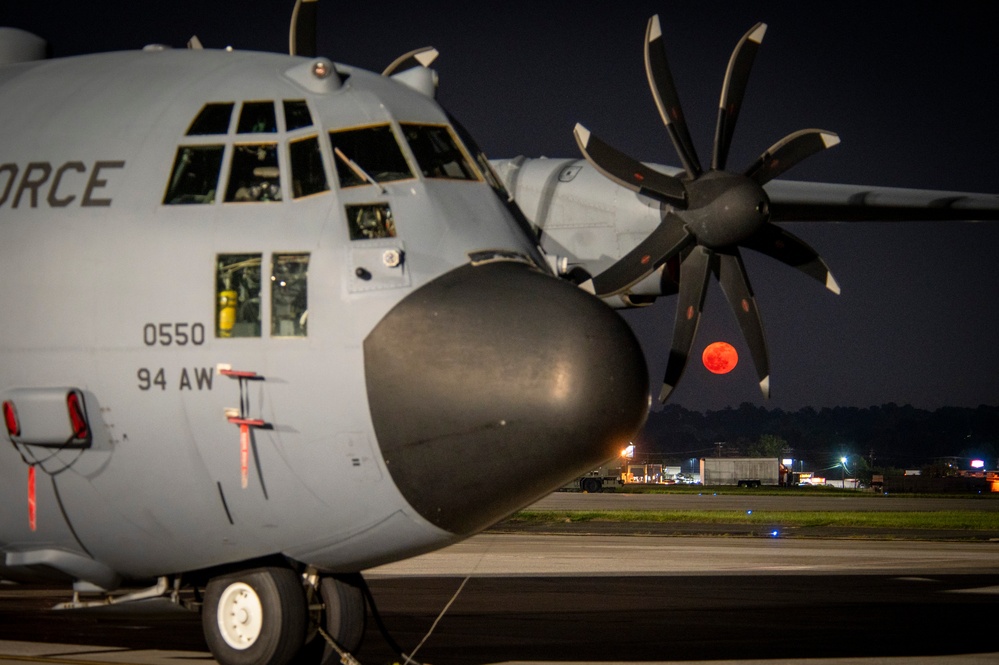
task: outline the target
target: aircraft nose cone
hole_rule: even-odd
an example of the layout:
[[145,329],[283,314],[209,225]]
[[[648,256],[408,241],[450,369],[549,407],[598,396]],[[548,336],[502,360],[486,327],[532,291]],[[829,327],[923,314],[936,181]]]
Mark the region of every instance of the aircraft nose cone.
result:
[[577,288],[521,263],[505,261],[455,269],[410,294],[386,315],[364,342],[368,397],[376,435],[389,473],[408,502],[428,521],[456,534],[473,534],[620,453],[645,421],[648,405],[648,375],[642,351],[628,325],[606,305]]

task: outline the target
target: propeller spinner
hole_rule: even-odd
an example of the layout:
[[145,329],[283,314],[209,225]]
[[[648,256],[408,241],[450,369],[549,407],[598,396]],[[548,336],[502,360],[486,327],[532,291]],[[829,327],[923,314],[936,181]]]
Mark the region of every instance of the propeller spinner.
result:
[[822,258],[802,240],[770,222],[770,202],[762,186],[809,156],[839,143],[835,133],[814,129],[796,131],[773,145],[740,174],[726,170],[726,162],[752,64],[767,26],[758,22],[740,39],[729,61],[721,94],[710,170],[703,170],[692,142],[666,56],[658,15],[648,21],[645,43],[645,66],[652,94],[686,174],[675,178],[650,168],[605,143],[578,123],[573,131],[584,157],[600,172],[623,187],[663,201],[665,213],[659,226],[629,253],[580,286],[602,298],[624,292],[674,257],[680,258],[679,292],[672,344],[659,400],[664,403],[678,382],[688,360],[711,273],[718,279],[748,343],[764,397],[769,397],[769,361],[761,319],[740,252],[740,246],[756,250],[804,272],[838,294],[839,288]]

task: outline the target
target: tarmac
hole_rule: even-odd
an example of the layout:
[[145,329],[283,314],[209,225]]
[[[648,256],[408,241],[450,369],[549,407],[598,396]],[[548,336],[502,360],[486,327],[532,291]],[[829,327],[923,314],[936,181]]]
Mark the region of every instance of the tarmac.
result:
[[[816,530],[777,534],[731,525],[673,525],[576,522],[525,526],[507,524],[441,551],[365,571],[381,617],[392,639],[409,652],[422,642],[415,661],[433,665],[691,663],[945,664],[999,664],[999,646],[995,641],[995,617],[999,615],[999,541],[942,534],[858,535],[845,526],[826,533]],[[67,597],[67,589],[0,585],[0,664],[49,663],[64,665],[185,665],[214,662],[205,646],[198,615],[184,611],[139,614],[55,613],[46,609]],[[356,656],[364,665],[404,662],[369,619],[364,644]],[[592,506],[605,501],[644,503],[611,495],[552,496],[540,503]],[[748,498],[756,506],[763,497]]]

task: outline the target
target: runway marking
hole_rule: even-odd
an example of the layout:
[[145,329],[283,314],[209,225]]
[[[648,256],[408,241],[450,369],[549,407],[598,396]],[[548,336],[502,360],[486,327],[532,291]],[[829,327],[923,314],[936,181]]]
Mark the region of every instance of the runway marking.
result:
[[[172,663],[189,662],[214,663],[212,656],[206,652],[186,651],[168,651],[153,649],[135,649],[107,647],[97,647],[90,649],[83,647],[70,651],[53,649],[53,645],[28,642],[4,641],[0,643],[5,648],[17,651],[23,648],[23,653],[0,651],[0,665],[10,663],[44,663],[50,665],[164,665]],[[57,645],[71,649],[74,645]]]
[[106,661],[83,659],[75,659],[8,654],[4,653],[0,653],[0,662],[11,661],[18,662],[48,663],[70,665],[131,665],[121,661]]
[[151,659],[146,651],[131,653],[131,660],[97,660],[81,658],[77,659],[54,657],[35,656],[0,653],[0,663],[13,663],[17,662],[42,663],[53,665],[148,665],[152,662],[200,661],[206,663],[214,662],[210,655],[198,656],[185,655],[175,656],[170,656],[158,654]]

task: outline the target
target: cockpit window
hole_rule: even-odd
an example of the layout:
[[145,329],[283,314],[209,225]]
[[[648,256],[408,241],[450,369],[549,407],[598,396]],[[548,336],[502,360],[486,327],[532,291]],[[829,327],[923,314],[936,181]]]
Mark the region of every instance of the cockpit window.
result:
[[479,178],[465,154],[459,147],[447,126],[433,125],[401,124],[402,129],[408,143],[425,177],[467,180],[475,180]]
[[290,132],[298,129],[312,127],[313,123],[307,104],[304,100],[283,100],[286,125],[286,131]]
[[277,337],[307,337],[308,307],[307,290],[309,254],[275,254],[273,258],[271,280],[272,308],[271,335]]
[[[213,204],[217,202],[270,202],[309,197],[330,191],[330,166],[308,103],[305,99],[208,102],[200,108],[185,133],[184,143],[178,147],[167,181],[163,202],[167,205],[188,204]],[[340,155],[348,152],[356,156],[374,176],[346,158],[340,168],[352,185],[375,181],[414,177],[388,124],[378,127],[342,132]]]
[[389,205],[382,203],[371,203],[373,204],[347,205],[345,208],[351,240],[366,240],[396,237],[396,228],[394,219]]
[[163,202],[170,205],[179,204],[209,204],[214,203],[224,151],[224,145],[196,145],[178,147],[167,190]]
[[272,201],[280,201],[282,197],[276,143],[235,145],[233,155],[225,202]]
[[292,195],[295,199],[327,191],[329,187],[319,145],[318,136],[312,136],[300,140],[289,142],[289,149],[292,178]]
[[262,254],[219,254],[216,263],[216,336],[221,338],[244,337],[261,337],[261,312],[260,299]]
[[457,119],[448,114],[448,118],[457,135],[465,146],[472,154],[476,165],[488,184],[506,201],[511,198],[500,178],[492,167],[486,155],[477,144],[471,135]]
[[414,177],[389,124],[370,127],[329,132],[336,163],[337,174],[342,188],[369,184],[371,179],[377,182],[395,181]]
[[192,123],[187,132],[187,136],[203,135],[228,134],[234,103],[208,103],[202,109]]
[[241,134],[250,133],[277,133],[277,125],[273,101],[263,101],[261,102],[244,102],[241,112],[237,132]]

